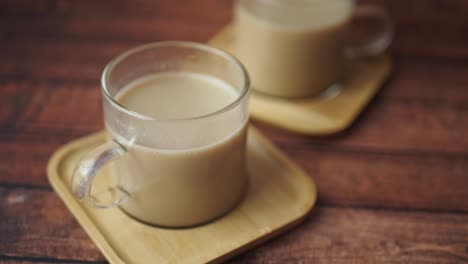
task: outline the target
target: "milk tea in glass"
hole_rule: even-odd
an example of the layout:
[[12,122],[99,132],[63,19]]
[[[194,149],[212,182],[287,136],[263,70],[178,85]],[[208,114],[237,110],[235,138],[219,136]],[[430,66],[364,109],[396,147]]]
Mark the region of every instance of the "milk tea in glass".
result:
[[[219,217],[237,205],[242,199],[247,187],[248,180],[245,168],[245,152],[248,120],[247,101],[249,90],[249,79],[242,65],[233,57],[221,51],[204,45],[184,42],[162,42],[144,46],[127,52],[110,63],[103,74],[104,116],[108,142],[84,157],[75,172],[72,182],[75,194],[90,205],[97,207],[109,207],[117,205],[130,216],[142,222],[165,227],[186,227],[205,223]],[[106,177],[99,174],[99,169],[106,166],[118,182],[103,195],[99,194],[93,195],[92,186],[94,177]]]
[[[344,75],[347,43],[347,33],[355,8],[354,1],[350,0],[237,0],[234,8],[235,12],[236,36],[235,53],[245,65],[251,77],[253,90],[266,94],[283,97],[300,97],[316,95],[341,80]],[[384,32],[365,46],[365,50],[378,49],[378,54],[388,46],[390,36],[388,20],[386,14],[379,9],[371,15],[383,18],[385,26]]]

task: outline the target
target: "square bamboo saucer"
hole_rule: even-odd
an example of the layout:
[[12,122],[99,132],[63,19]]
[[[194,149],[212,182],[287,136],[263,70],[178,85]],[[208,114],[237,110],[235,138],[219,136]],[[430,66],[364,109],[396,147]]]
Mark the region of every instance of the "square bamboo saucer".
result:
[[69,184],[72,171],[81,156],[93,147],[105,141],[105,133],[101,132],[70,142],[55,152],[49,161],[48,170],[49,181],[57,193],[74,216],[110,263],[218,263],[242,252],[298,224],[314,206],[317,196],[316,187],[311,177],[307,175],[251,126],[249,130],[247,153],[247,168],[249,175],[249,189],[246,196],[239,206],[223,217],[206,225],[184,229],[167,229],[149,226],[134,220],[117,208],[103,210],[89,208],[79,202],[72,193]]
[[[308,135],[325,135],[337,133],[349,127],[377,92],[389,75],[391,70],[391,61],[389,55],[385,54],[374,58],[349,61],[345,77],[341,87],[332,87],[319,96],[297,99],[284,99],[277,97],[268,96],[253,92],[250,98],[250,112],[253,118],[287,130]],[[210,40],[209,44],[235,55],[234,45],[236,40],[234,24],[229,24]]]

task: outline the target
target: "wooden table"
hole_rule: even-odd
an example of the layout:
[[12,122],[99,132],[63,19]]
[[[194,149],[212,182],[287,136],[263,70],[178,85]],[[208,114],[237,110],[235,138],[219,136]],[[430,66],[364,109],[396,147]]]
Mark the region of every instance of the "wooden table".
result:
[[[393,76],[353,126],[339,135],[323,138],[314,138],[288,133],[257,122],[253,123],[314,178],[319,187],[319,204],[300,227],[233,259],[231,263],[455,263],[468,262],[468,0],[416,0],[408,1],[375,1],[388,7],[396,23],[396,38],[391,49],[395,64]],[[208,0],[140,1],[2,0],[0,7],[0,263],[91,263],[106,261],[47,183],[45,168],[48,158],[57,147],[73,139],[103,128],[99,80],[102,69],[111,58],[132,47],[148,42],[173,39],[205,42],[231,19],[231,1]]]

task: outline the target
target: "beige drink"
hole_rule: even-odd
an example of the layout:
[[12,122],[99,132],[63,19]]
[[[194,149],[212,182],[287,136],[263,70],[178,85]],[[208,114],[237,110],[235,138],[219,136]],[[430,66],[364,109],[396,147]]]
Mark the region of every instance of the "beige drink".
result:
[[[131,143],[121,138],[118,133],[108,128],[114,138],[118,139],[126,148],[128,155],[115,163],[122,187],[130,193],[130,199],[121,205],[122,209],[139,220],[149,223],[164,226],[186,226],[203,223],[221,215],[234,206],[241,199],[246,187],[247,179],[244,168],[244,155],[246,135],[246,124],[237,115],[226,113],[216,120],[218,126],[210,126],[209,121],[203,126],[191,127],[170,126],[171,122],[166,120],[193,118],[213,113],[229,105],[238,98],[238,92],[224,81],[206,75],[191,73],[161,73],[138,79],[129,84],[116,96],[116,100],[127,109],[149,117],[163,120],[164,125],[154,125],[135,128],[144,132]],[[187,136],[181,137],[182,132]]]
[[250,74],[253,89],[267,94],[288,97],[296,97],[312,95],[316,94],[340,80],[343,74],[345,38],[348,22],[352,14],[353,0],[301,0],[283,1],[239,0],[236,6],[237,39],[235,52],[246,67]]

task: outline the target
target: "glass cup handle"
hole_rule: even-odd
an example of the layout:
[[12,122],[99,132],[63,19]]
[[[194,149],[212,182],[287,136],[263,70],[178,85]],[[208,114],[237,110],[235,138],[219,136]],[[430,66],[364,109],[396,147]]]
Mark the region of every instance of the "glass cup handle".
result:
[[99,208],[109,208],[120,204],[129,198],[129,193],[120,186],[114,186],[109,188],[105,191],[96,194],[92,194],[91,191],[95,178],[100,175],[99,171],[110,162],[115,162],[126,153],[125,148],[115,140],[114,140],[99,146],[85,154],[80,160],[77,166],[74,170],[71,183],[73,192],[78,199],[83,202],[92,207]]
[[381,22],[382,24],[382,29],[378,33],[373,36],[371,40],[361,45],[354,46],[350,46],[346,48],[346,55],[351,58],[372,57],[378,55],[382,53],[388,48],[391,43],[393,39],[394,32],[392,19],[389,14],[385,8],[377,5],[360,5],[356,7],[354,14],[354,18],[371,18]]

